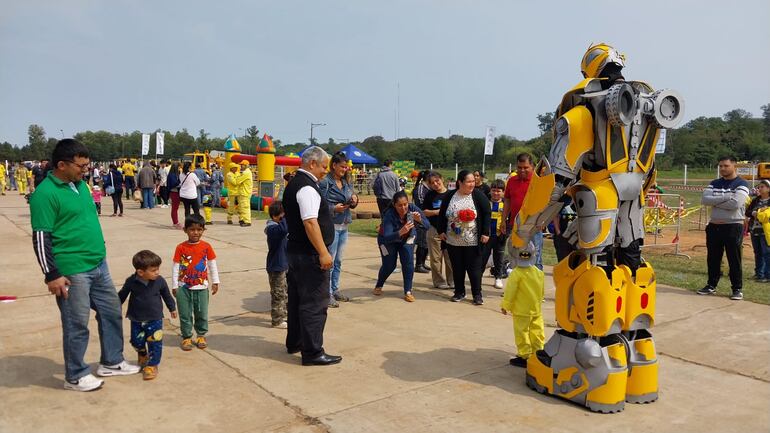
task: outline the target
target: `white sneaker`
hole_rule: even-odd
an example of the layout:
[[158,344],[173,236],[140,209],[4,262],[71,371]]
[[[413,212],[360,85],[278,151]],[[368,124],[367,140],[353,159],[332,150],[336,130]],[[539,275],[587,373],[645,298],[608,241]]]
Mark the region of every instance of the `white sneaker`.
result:
[[286,321],[284,321],[276,325],[273,325],[273,328],[282,329],[287,329],[288,327],[288,325]]
[[137,365],[131,364],[124,360],[120,363],[115,365],[109,366],[104,365],[100,364],[97,370],[96,375],[103,377],[109,376],[128,375],[135,374],[141,372],[141,367]]
[[95,376],[90,373],[80,378],[74,383],[65,380],[64,385],[64,389],[76,391],[85,392],[96,390],[102,387],[104,381],[96,378]]
[[501,279],[495,279],[494,286],[497,289],[503,289],[504,285],[503,284],[503,280]]

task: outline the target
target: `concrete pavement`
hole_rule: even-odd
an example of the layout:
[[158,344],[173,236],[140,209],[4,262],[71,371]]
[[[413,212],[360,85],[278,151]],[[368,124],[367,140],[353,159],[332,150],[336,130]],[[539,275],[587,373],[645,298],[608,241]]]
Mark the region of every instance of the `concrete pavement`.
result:
[[[499,313],[499,293],[485,276],[485,306],[448,303],[451,292],[431,289],[429,276],[419,273],[415,279],[415,304],[401,300],[401,274],[392,275],[382,298],[370,295],[380,262],[374,238],[350,236],[343,267],[342,290],[354,300],[330,311],[324,340],[327,351],[344,356],[342,364],[328,367],[301,367],[298,355],[287,355],[283,346],[285,331],[271,328],[269,287],[264,269],[266,252],[262,220],[250,228],[224,225],[224,215],[203,236],[216,249],[222,281],[220,292],[211,299],[209,350],[180,351],[177,320],[167,322],[163,359],[157,380],[145,383],[139,375],[107,379],[103,389],[88,394],[62,390],[61,328],[55,303],[45,288],[31,245],[28,209],[22,198],[11,195],[0,198],[0,239],[4,248],[0,265],[0,295],[18,295],[18,301],[0,305],[0,432],[180,432],[453,432],[674,431],[765,432],[770,430],[770,371],[770,310],[767,306],[713,297],[702,297],[680,289],[659,285],[655,336],[661,365],[660,400],[652,405],[627,405],[623,414],[599,415],[564,401],[536,394],[524,385],[524,370],[508,366],[508,358],[515,353],[510,318]],[[169,209],[140,210],[135,203],[128,203],[125,218],[101,217],[112,277],[118,287],[133,271],[130,258],[140,249],[151,249],[163,257],[162,275],[170,277],[173,249],[186,235],[170,228]],[[553,289],[548,270],[544,315],[549,336],[553,329]],[[87,359],[95,367],[100,352],[94,323]],[[126,338],[126,358],[136,360]]]

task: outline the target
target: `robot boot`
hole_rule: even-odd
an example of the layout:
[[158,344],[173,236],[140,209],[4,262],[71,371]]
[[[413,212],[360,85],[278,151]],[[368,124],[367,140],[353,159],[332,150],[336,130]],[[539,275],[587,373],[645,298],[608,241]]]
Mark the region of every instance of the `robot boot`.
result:
[[553,395],[569,400],[586,407],[591,411],[603,413],[613,413],[623,411],[625,403],[628,374],[626,352],[624,344],[619,334],[598,338],[593,338],[573,333],[560,329],[555,332],[544,348],[528,359],[526,381],[530,388],[541,393]]

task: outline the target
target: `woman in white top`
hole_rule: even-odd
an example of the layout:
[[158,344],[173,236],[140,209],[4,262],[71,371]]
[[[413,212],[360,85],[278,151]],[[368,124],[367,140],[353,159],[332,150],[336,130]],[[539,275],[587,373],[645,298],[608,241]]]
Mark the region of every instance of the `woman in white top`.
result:
[[466,272],[470,282],[474,305],[483,305],[483,300],[481,290],[481,282],[484,266],[482,259],[483,248],[489,239],[491,220],[491,213],[490,202],[482,192],[475,189],[474,175],[470,171],[464,170],[458,174],[457,189],[449,192],[443,200],[439,214],[437,231],[442,240],[446,241],[448,254],[452,265],[454,284],[454,295],[451,300],[456,303],[466,298],[465,285],[465,278]]
[[195,173],[191,171],[191,162],[185,161],[183,167],[183,173],[180,177],[179,195],[180,199],[184,205],[186,217],[192,213],[200,215],[198,199],[198,186],[201,182]]

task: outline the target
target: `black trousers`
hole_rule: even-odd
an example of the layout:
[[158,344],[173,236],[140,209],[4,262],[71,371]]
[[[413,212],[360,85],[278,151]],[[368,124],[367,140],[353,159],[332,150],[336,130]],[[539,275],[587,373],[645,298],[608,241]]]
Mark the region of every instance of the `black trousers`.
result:
[[169,194],[170,194],[169,190],[167,186],[160,186],[159,189],[159,196],[160,202],[166,205],[168,205],[169,201]]
[[507,235],[497,235],[491,237],[487,243],[483,248],[482,267],[485,267],[491,254],[493,257],[493,265],[491,271],[493,276],[497,279],[503,279],[508,277],[506,267],[504,260],[506,242],[508,238]]
[[288,294],[287,311],[287,316],[288,327],[286,339],[286,349],[291,352],[300,349],[303,359],[312,359],[323,354],[323,334],[326,320],[329,299],[330,277],[330,271],[321,269],[318,254],[302,254],[288,253],[287,290]]
[[116,192],[111,195],[111,196],[113,203],[113,215],[118,213],[118,209],[121,212],[119,212],[122,216],[123,212],[122,191],[116,191]]
[[470,281],[472,295],[474,299],[482,297],[481,286],[481,282],[484,266],[482,259],[483,245],[479,246],[459,246],[447,245],[447,251],[452,265],[454,284],[454,296],[466,296],[465,281],[466,272]]
[[192,213],[197,214],[195,215],[200,215],[200,206],[197,198],[190,199],[184,198],[180,198],[184,206],[185,212],[185,218]]
[[707,263],[708,271],[708,285],[712,287],[716,288],[721,276],[721,266],[723,254],[726,254],[729,267],[729,277],[731,282],[732,290],[742,290],[742,254],[743,224],[713,224],[709,223],[706,228]]
[[391,203],[393,199],[387,199],[377,198],[377,204],[380,214],[381,219],[385,211]]

